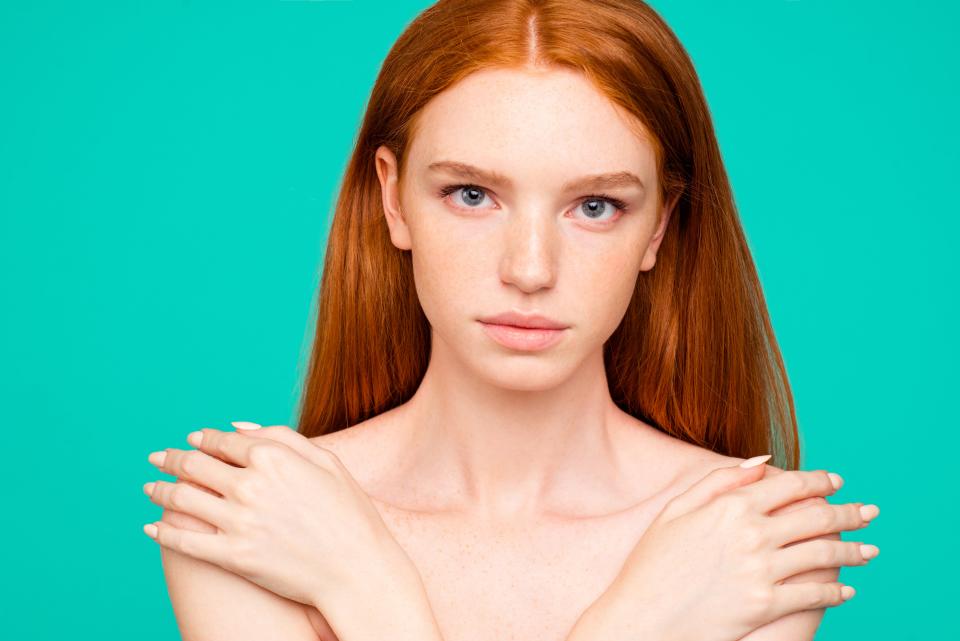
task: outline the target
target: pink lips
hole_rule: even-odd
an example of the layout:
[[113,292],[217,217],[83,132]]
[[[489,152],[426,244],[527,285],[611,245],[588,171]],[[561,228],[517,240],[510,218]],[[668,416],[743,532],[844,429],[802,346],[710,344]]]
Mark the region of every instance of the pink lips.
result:
[[544,316],[537,314],[523,314],[515,312],[510,312],[503,314],[479,319],[485,332],[494,340],[505,347],[521,351],[535,351],[544,349],[558,343],[568,326]]

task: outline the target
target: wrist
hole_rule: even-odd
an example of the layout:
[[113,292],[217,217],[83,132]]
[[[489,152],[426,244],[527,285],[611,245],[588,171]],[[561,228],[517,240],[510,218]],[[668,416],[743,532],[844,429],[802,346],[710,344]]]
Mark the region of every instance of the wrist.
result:
[[351,579],[315,599],[313,604],[322,614],[341,641],[377,641],[387,638],[397,641],[442,641],[442,637],[427,596],[426,590],[419,573],[408,558],[400,558],[371,567],[366,571],[358,570]]
[[584,612],[576,622],[565,641],[605,641],[611,639],[622,641],[687,641],[686,637],[674,626],[663,625],[653,607],[644,604],[637,594],[631,592],[628,585],[617,580],[592,604]]

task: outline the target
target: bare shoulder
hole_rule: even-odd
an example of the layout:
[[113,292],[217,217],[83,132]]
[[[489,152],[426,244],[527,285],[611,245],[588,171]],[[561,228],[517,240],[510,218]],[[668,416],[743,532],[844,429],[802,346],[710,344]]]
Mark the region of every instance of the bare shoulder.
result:
[[333,452],[362,487],[369,492],[383,475],[385,470],[395,467],[395,463],[402,454],[400,440],[393,437],[397,431],[390,429],[398,425],[402,409],[402,405],[344,429],[310,438],[313,444]]
[[[682,492],[702,479],[707,475],[717,469],[736,466],[743,462],[746,458],[725,455],[697,445],[676,439],[677,458],[681,461],[676,488],[677,493]],[[766,463],[764,478],[768,478],[785,472],[782,468]]]

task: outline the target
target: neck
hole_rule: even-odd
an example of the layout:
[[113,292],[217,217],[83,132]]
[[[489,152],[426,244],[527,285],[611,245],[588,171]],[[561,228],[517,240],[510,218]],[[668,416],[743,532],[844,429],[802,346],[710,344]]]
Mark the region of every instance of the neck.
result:
[[[498,384],[470,369],[434,334],[429,366],[416,393],[405,406],[406,435],[402,465],[418,487],[430,488],[431,497],[458,510],[468,511],[489,519],[517,519],[584,504],[596,505],[598,496],[610,497],[611,490],[626,496],[625,469],[631,464],[622,448],[623,415],[610,396],[600,350],[578,366],[572,376],[548,388],[523,390]],[[538,355],[510,355],[502,368],[517,367],[527,380],[533,379]],[[548,372],[547,356],[539,368]]]

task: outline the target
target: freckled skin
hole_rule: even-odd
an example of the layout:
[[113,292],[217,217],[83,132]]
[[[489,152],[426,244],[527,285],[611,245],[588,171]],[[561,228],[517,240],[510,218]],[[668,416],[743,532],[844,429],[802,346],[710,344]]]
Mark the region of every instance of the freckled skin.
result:
[[[726,458],[667,436],[622,412],[611,400],[602,360],[602,346],[622,320],[640,273],[653,268],[672,205],[659,201],[653,149],[636,124],[583,77],[568,70],[487,70],[475,73],[438,95],[424,109],[402,173],[391,150],[382,147],[375,152],[386,223],[397,251],[410,251],[418,297],[432,329],[430,366],[415,395],[405,404],[347,429],[313,439],[336,453],[375,503],[392,533],[419,569],[446,641],[509,639],[561,641],[584,609],[608,587],[639,537],[667,500]],[[569,325],[561,342],[541,352],[519,353],[496,343],[485,334],[477,318],[512,310],[539,312]],[[627,205],[626,213],[590,198],[593,190],[562,191],[562,185],[587,175],[632,172],[644,185],[599,190]],[[507,177],[513,185],[491,184],[429,169],[438,160],[464,163]],[[439,194],[446,186],[474,184],[481,192]]]
[[[439,497],[404,484],[406,475],[397,472],[400,443],[392,437],[403,429],[404,414],[401,407],[342,431],[313,438],[315,443],[335,452],[373,500],[390,531],[412,559],[424,581],[433,611],[446,641],[478,641],[492,638],[515,638],[536,641],[562,641],[583,611],[606,590],[621,568],[633,546],[668,500],[713,469],[740,461],[661,435],[659,439],[645,439],[642,423],[632,425],[638,438],[623,442],[624,449],[639,462],[633,476],[635,504],[610,509],[611,504],[586,497],[575,515],[560,513],[495,521],[475,513],[460,511],[456,502],[435,503]],[[336,637],[314,613],[314,623],[323,641],[336,641]],[[610,513],[591,510],[591,506],[605,507]]]

